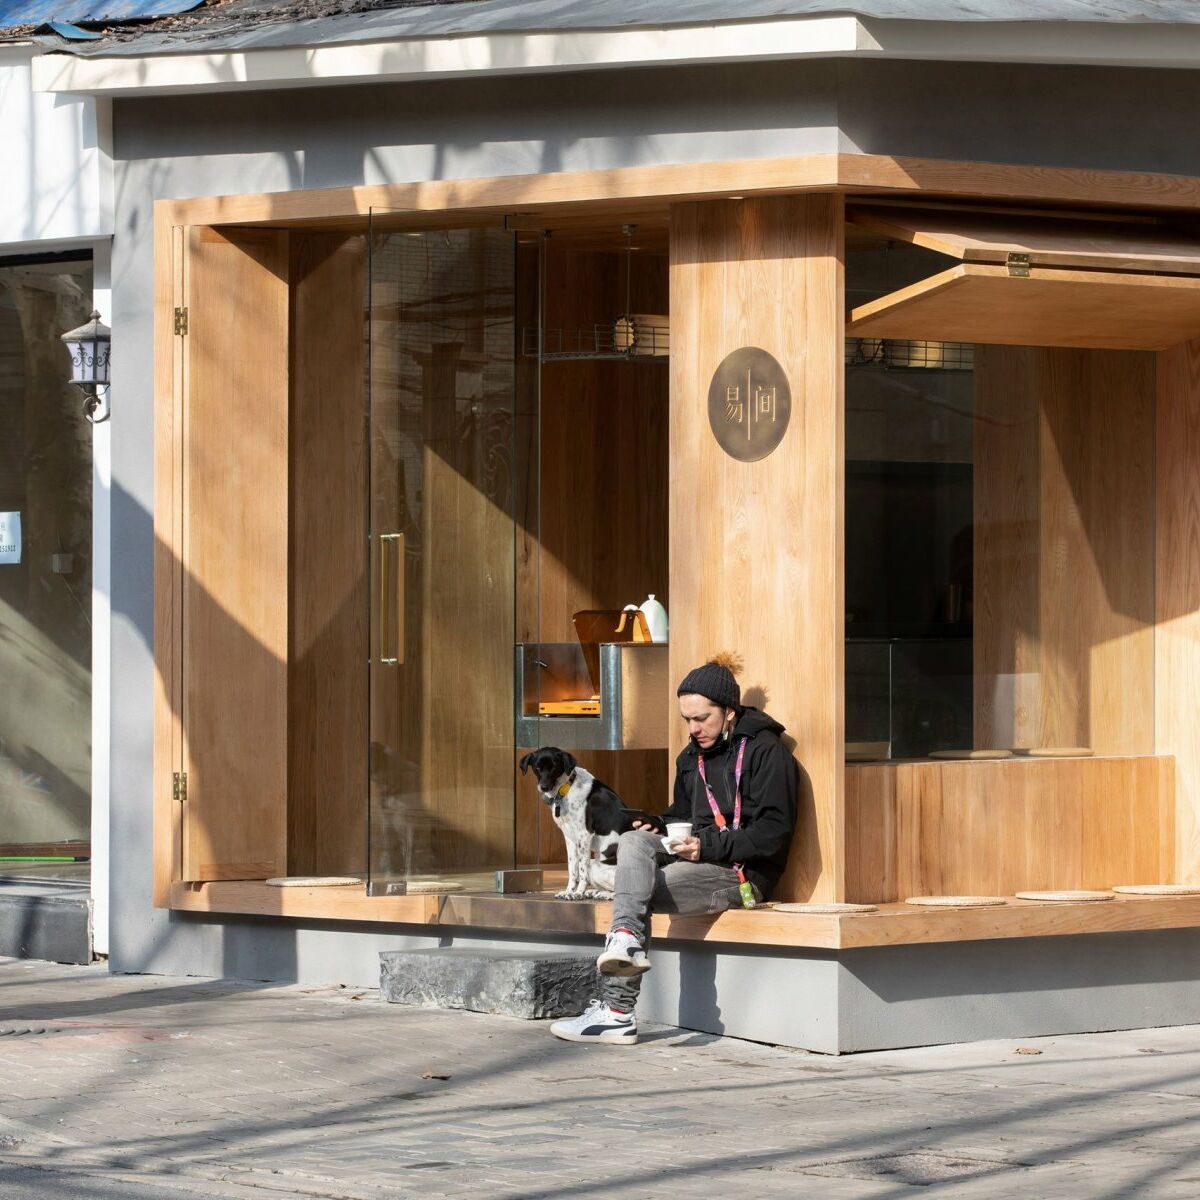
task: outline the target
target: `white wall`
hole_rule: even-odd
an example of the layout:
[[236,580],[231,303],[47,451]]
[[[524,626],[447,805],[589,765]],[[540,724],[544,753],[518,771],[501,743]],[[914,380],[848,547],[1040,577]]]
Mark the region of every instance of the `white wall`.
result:
[[4,182],[0,190],[0,254],[64,248],[112,236],[113,226],[113,196],[109,103],[82,97],[33,93],[30,63],[36,51],[32,46],[0,47],[0,160],[4,165]]

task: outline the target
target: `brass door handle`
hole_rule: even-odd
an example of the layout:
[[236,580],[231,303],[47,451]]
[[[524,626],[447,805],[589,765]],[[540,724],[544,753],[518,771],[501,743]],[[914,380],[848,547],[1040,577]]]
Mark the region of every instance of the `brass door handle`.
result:
[[[379,565],[380,588],[378,640],[379,662],[384,665],[399,665],[403,663],[405,635],[404,582],[405,535],[401,532],[380,534]],[[389,643],[393,640],[388,617],[394,613],[396,622],[394,654],[389,655]],[[392,545],[396,546],[395,567],[389,572],[388,548]],[[389,579],[393,574],[395,579],[395,599],[389,602]]]

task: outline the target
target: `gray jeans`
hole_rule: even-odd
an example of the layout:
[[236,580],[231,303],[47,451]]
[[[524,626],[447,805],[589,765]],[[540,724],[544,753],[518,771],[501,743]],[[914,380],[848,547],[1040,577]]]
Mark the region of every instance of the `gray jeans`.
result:
[[[694,863],[677,859],[664,850],[659,836],[645,830],[632,830],[621,835],[618,846],[612,928],[630,929],[649,948],[649,916],[651,912],[682,914],[716,913],[741,905],[738,876],[733,868],[710,863]],[[641,977],[601,976],[600,998],[625,1011],[632,1011],[640,991]]]

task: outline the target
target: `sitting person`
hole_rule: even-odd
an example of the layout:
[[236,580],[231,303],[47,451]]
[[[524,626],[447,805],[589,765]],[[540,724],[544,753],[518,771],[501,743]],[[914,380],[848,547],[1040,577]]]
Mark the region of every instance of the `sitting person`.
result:
[[778,738],[784,727],[764,712],[742,705],[733,656],[720,655],[686,675],[678,689],[680,715],[688,725],[689,742],[677,758],[673,802],[662,818],[666,821],[691,821],[693,834],[666,851],[660,837],[644,825],[622,834],[618,844],[612,926],[596,966],[602,978],[601,993],[581,1016],[552,1023],[550,1032],[564,1040],[631,1045],[639,1040],[634,1012],[643,973],[649,970],[648,946],[650,912],[685,914],[713,913],[766,900],[786,867],[795,821],[797,776],[794,760]]

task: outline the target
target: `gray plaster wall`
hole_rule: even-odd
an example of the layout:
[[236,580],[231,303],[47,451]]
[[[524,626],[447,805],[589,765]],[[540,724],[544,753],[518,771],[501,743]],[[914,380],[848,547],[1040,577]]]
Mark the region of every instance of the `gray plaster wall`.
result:
[[[384,927],[198,918],[151,908],[153,448],[152,204],[160,198],[781,155],[856,151],[1200,173],[1200,156],[1190,132],[1198,86],[1194,73],[847,62],[670,69],[556,77],[115,101],[116,229],[113,249],[114,401],[112,423],[112,827],[111,960],[114,970],[366,983],[375,981],[378,950],[431,945],[429,937]],[[647,1013],[701,1027],[718,1019],[725,1031],[833,1050],[846,1040],[834,1008],[839,974],[852,969],[820,955],[775,956],[699,946],[659,951],[646,999]],[[863,1027],[886,1024],[877,968],[860,967],[845,986]],[[954,955],[951,947],[891,951],[891,979]],[[906,1040],[941,1040],[929,1005],[915,1007]]]

